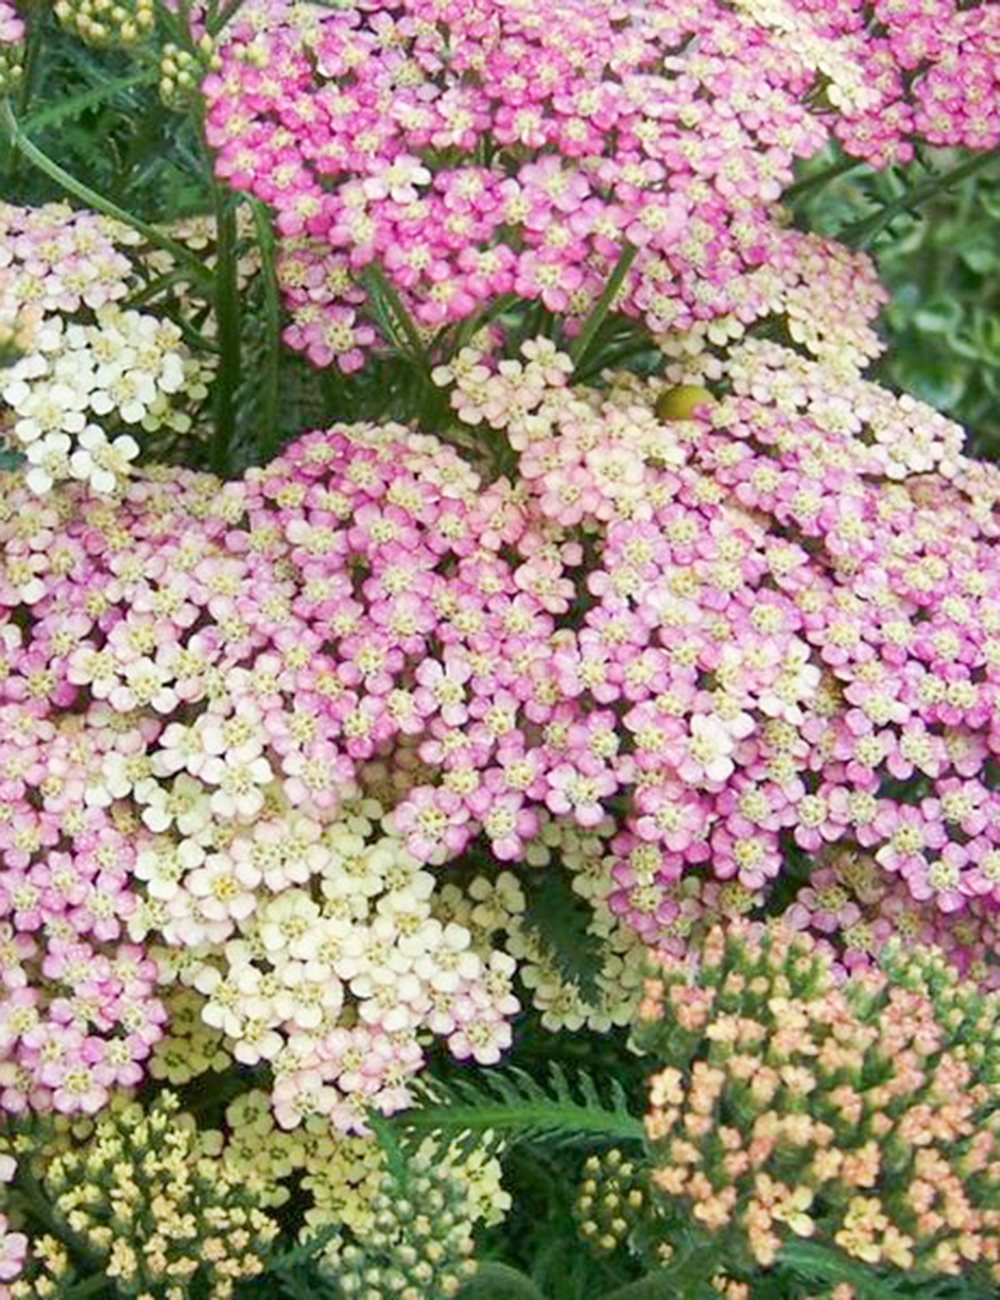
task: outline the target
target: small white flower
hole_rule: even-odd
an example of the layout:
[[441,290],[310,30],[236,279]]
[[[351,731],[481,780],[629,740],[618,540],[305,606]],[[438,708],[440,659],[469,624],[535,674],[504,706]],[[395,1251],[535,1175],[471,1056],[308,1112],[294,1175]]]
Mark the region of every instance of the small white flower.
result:
[[201,912],[211,920],[222,921],[228,919],[244,921],[256,910],[256,900],[254,889],[260,879],[259,873],[253,870],[248,862],[235,862],[227,853],[216,853],[185,877],[184,887],[199,900]]
[[26,483],[30,490],[40,495],[49,491],[57,481],[61,481],[69,475],[69,452],[72,445],[71,438],[65,433],[55,431],[28,445],[26,455],[31,467],[26,476]]
[[[714,715],[695,714],[691,717],[688,747],[689,762],[692,767],[700,769],[706,779],[713,782],[721,782],[727,780],[734,770],[734,765],[730,756],[735,748],[735,741],[724,723]],[[680,771],[682,776],[689,779],[683,763]]]
[[87,425],[78,435],[79,448],[70,458],[70,472],[74,478],[87,482],[94,492],[105,494],[113,492],[121,480],[127,477],[130,471],[130,463],[139,454],[139,445],[130,435],[123,435],[110,443],[102,430],[94,425]]
[[204,850],[192,840],[184,840],[179,844],[163,836],[151,847],[141,850],[137,856],[134,872],[137,878],[146,882],[147,893],[150,897],[168,902],[180,892],[182,879],[186,873],[195,871],[204,862],[205,856]]
[[261,756],[245,762],[232,758],[213,757],[206,760],[201,770],[202,780],[218,787],[211,795],[211,809],[217,816],[229,819],[238,817],[248,821],[262,809],[264,802],[263,787],[271,782],[273,775],[270,765],[266,758]]
[[86,404],[86,394],[78,392],[66,384],[41,382],[30,386],[20,381],[15,381],[4,388],[4,399],[13,407],[19,418],[14,423],[14,433],[21,442],[28,444],[47,434],[60,432],[79,434],[87,423],[82,411]]
[[141,782],[135,787],[134,795],[138,803],[144,805],[140,815],[145,825],[154,832],[162,833],[175,824],[180,834],[186,836],[197,836],[211,821],[211,809],[208,793],[200,783],[183,773],[174,779],[168,789],[152,779]]

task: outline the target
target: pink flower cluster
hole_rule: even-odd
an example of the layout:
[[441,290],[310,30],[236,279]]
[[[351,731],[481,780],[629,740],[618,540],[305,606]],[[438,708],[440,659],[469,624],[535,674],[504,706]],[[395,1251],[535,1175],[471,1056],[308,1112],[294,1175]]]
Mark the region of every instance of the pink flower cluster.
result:
[[912,140],[916,137],[934,145],[992,149],[1000,142],[1000,14],[994,4],[967,5],[951,0],[877,0],[873,7],[876,24],[873,33],[860,32],[852,39],[864,71],[865,84],[877,94],[864,116],[845,117],[834,130],[848,152],[880,165],[912,158]]
[[167,1018],[157,988],[177,978],[204,997],[202,1016],[227,1036],[239,1061],[273,1063],[277,1116],[286,1125],[317,1111],[350,1128],[369,1103],[388,1110],[407,1103],[406,1079],[422,1065],[421,1033],[441,1034],[456,1055],[494,1061],[510,1037],[512,958],[450,921],[436,873],[544,859],[563,826],[598,832],[607,849],[588,867],[589,889],[650,944],[676,944],[705,907],[763,906],[774,883],[804,859],[818,866],[789,913],[855,965],[892,929],[943,935],[955,962],[992,980],[1000,886],[1000,798],[991,772],[999,753],[1000,571],[996,563],[1000,472],[962,457],[960,430],[921,404],[886,393],[850,370],[753,339],[722,354],[708,343],[672,375],[729,393],[680,421],[656,415],[671,381],[618,374],[606,390],[568,386],[569,359],[541,339],[498,368],[468,349],[440,376],[466,423],[490,425],[519,458],[519,480],[483,479],[449,446],[399,425],[338,427],[304,436],[274,462],[229,485],[176,469],[143,471],[113,507],[70,485],[40,503],[10,474],[0,492],[0,980],[0,1105],[94,1110],[112,1085],[136,1083]]
[[[76,211],[61,202],[30,208],[0,202],[0,324],[16,323],[22,328],[51,314],[76,312],[84,308],[95,310],[126,296],[133,271],[132,263],[120,248],[141,243],[141,237],[121,223],[89,210]],[[26,348],[35,342],[29,333]]]
[[833,129],[850,151],[880,165],[909,157],[914,132],[938,143],[990,146],[1000,138],[997,101],[999,30],[995,6],[955,7],[951,0],[885,0],[869,28],[859,0],[828,5],[752,0],[740,4],[563,0],[538,14],[526,3],[402,0],[339,5],[325,12],[271,4],[242,15],[224,48],[221,69],[205,78],[208,138],[217,150],[217,175],[272,205],[281,237],[279,273],[291,321],[284,337],[318,364],[353,371],[383,338],[362,273],[376,262],[427,337],[475,315],[509,292],[567,317],[571,331],[598,298],[623,248],[638,250],[616,305],[661,331],[748,310],[743,279],[796,243],[770,210],[792,177],[793,162],[817,152]]
[[[608,797],[630,789],[613,869],[619,888],[608,902],[655,943],[679,914],[672,886],[701,863],[715,876],[760,892],[780,873],[792,844],[811,856],[833,850],[848,882],[860,856],[873,871],[880,902],[889,882],[900,895],[887,912],[913,902],[989,923],[997,884],[997,797],[987,772],[996,747],[994,646],[1000,618],[993,552],[1000,476],[961,456],[961,430],[926,407],[772,344],[750,341],[720,357],[689,363],[693,379],[710,369],[731,386],[733,394],[698,419],[665,425],[655,417],[656,382],[620,376],[609,398],[589,394],[539,383],[537,359],[494,375],[473,356],[460,355],[452,401],[466,420],[482,419],[506,428],[535,511],[566,532],[588,519],[602,522],[603,544],[591,558],[554,537],[515,572],[515,583],[535,595],[551,615],[577,610],[581,630],[556,629],[549,654],[531,659],[534,715],[549,727],[562,715],[565,753],[548,758],[541,796],[551,810],[596,825]],[[863,918],[847,912],[841,930]]]

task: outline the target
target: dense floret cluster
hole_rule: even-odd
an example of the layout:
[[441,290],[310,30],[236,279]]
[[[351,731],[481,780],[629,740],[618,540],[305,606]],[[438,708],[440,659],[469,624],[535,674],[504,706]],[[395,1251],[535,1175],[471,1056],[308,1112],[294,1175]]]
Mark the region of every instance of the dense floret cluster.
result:
[[935,1273],[1000,1278],[1000,1163],[998,1156],[997,1068],[1000,1058],[997,999],[959,981],[935,950],[888,945],[881,969],[855,975],[838,988],[813,940],[779,925],[765,928],[736,924],[711,930],[694,963],[661,953],[640,1009],[639,1041],[668,1062],[651,1077],[645,1127],[655,1158],[650,1182],[658,1190],[665,1238],[681,1222],[738,1278],[773,1264],[783,1242],[795,1235],[828,1244],[869,1265],[889,1264],[917,1276]]
[[[98,493],[111,494],[129,475],[142,441],[147,449],[161,447],[163,438],[188,435],[207,390],[215,365],[191,352],[176,321],[122,305],[144,281],[177,269],[170,253],[150,249],[141,236],[119,221],[54,203],[30,209],[0,203],[0,230],[5,244],[0,271],[0,344],[6,353],[0,383],[0,433],[9,446],[27,457],[27,486],[40,495],[67,478],[85,482]],[[200,223],[184,222],[175,227],[179,237],[197,243]]]
[[[75,486],[37,502],[13,475],[3,489],[3,813],[1,825],[4,1106],[97,1110],[114,1085],[136,1083],[165,1028],[164,985],[194,990],[202,1018],[239,1062],[272,1064],[276,1114],[289,1127],[318,1111],[345,1128],[362,1125],[365,1106],[403,1106],[429,1029],[459,1057],[494,1062],[509,1042],[516,961],[536,966],[537,1003],[557,1023],[621,1023],[634,1003],[643,942],[672,945],[716,914],[756,908],[806,853],[816,861],[788,916],[822,934],[843,969],[864,964],[892,932],[937,939],[962,968],[993,980],[999,820],[987,769],[1000,741],[993,723],[998,605],[993,516],[1000,475],[961,456],[959,430],[930,410],[773,344],[749,341],[722,363],[707,349],[686,364],[731,391],[683,419],[659,418],[678,386],[619,374],[605,391],[567,384],[568,360],[542,339],[495,373],[478,353],[462,354],[449,391],[464,416],[501,432],[520,461],[519,483],[483,479],[446,444],[398,425],[339,427],[305,436],[271,464],[230,485],[186,472],[141,474],[113,506]],[[569,867],[609,953],[604,987],[619,994],[600,1011],[549,978],[509,863]]]
[[[32,1152],[15,1162],[22,1182],[46,1197],[52,1208],[51,1230],[71,1240],[74,1248],[70,1254],[55,1235],[41,1237],[19,1255],[17,1272],[0,1272],[0,1279],[17,1277],[2,1293],[11,1300],[28,1300],[72,1291],[82,1257],[125,1296],[160,1296],[168,1300],[199,1293],[209,1300],[230,1300],[238,1280],[261,1276],[279,1227],[261,1208],[263,1189],[259,1184],[238,1182],[222,1166],[199,1161],[193,1128],[179,1123],[177,1098],[165,1091],[148,1109],[136,1103],[112,1106],[98,1121],[86,1141],[37,1136],[27,1144]],[[11,1156],[0,1156],[0,1160],[15,1165]]]
[[[37,167],[21,198],[52,182],[103,212],[0,203],[0,1249],[0,1300],[115,1293],[141,1300],[234,1300],[279,1280],[290,1295],[443,1300],[498,1276],[474,1262],[473,1230],[511,1209],[498,1157],[524,1133],[641,1136],[625,1082],[606,1108],[590,1074],[577,1099],[561,1063],[551,1070],[557,1105],[523,1068],[483,1087],[451,1069],[499,1063],[527,1006],[530,1061],[544,1031],[590,1029],[648,1055],[647,1152],[584,1157],[574,1215],[597,1271],[661,1266],[739,1300],[796,1236],[823,1246],[835,1300],[849,1300],[861,1265],[1000,1282],[1000,470],[965,456],[962,429],[928,406],[864,377],[884,347],[875,324],[886,297],[869,256],[802,228],[802,192],[851,166],[905,163],[919,144],[995,149],[1000,142],[1000,4],[948,0],[234,0],[234,4],[64,0],[27,16],[0,0],[0,124],[11,159]],[[44,153],[55,124],[121,115],[146,86],[154,109],[143,129],[183,165],[169,183],[124,166],[120,202],[172,187],[171,211],[205,210],[158,227],[126,211]],[[34,89],[65,55],[69,102],[39,110]],[[855,241],[891,219],[923,186],[853,227]],[[830,149],[787,201],[797,163]]]
[[851,153],[879,165],[909,158],[913,139],[988,148],[1000,140],[996,95],[1000,33],[996,7],[886,0],[867,26],[861,3],[850,0],[831,6],[750,0],[738,4],[567,0],[540,12],[530,4],[409,0],[400,4],[357,3],[326,9],[284,4],[246,5],[226,36],[220,67],[203,84],[218,175],[273,206],[282,240],[279,273],[292,320],[284,337],[318,364],[357,370],[370,348],[392,342],[393,295],[428,336],[495,308],[508,295],[536,301],[576,325],[601,294],[615,265],[634,258],[617,304],[658,332],[732,314],[744,320],[763,314],[750,271],[803,256],[802,238],[768,210],[792,179],[794,161],[815,154],[834,133]]

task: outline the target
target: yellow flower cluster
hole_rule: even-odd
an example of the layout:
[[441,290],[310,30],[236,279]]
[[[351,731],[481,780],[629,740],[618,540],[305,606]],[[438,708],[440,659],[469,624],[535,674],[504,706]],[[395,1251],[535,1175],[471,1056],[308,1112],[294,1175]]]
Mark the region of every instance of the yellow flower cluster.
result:
[[816,1239],[870,1265],[934,1273],[1000,1276],[1000,1003],[959,978],[935,950],[886,947],[879,969],[856,975],[838,987],[813,939],[776,924],[767,928],[738,922],[711,930],[695,965],[658,952],[656,975],[647,980],[636,1037],[640,1047],[672,1062],[651,1077],[645,1127],[655,1158],[650,1180],[658,1191],[665,1232],[682,1223],[718,1251],[727,1271],[737,1278],[772,1265],[789,1234]]
[[[40,1185],[54,1215],[122,1293],[143,1300],[186,1300],[194,1288],[209,1300],[229,1300],[238,1281],[260,1275],[279,1228],[263,1211],[260,1179],[236,1179],[222,1164],[201,1162],[193,1129],[178,1121],[178,1102],[171,1093],[163,1093],[147,1110],[136,1102],[109,1112],[97,1122],[89,1141],[42,1159]],[[32,1255],[56,1279],[66,1271],[65,1255],[60,1247],[47,1248],[45,1238],[32,1242]],[[33,1277],[26,1292],[11,1288],[12,1298],[56,1294],[48,1277]]]
[[175,986],[167,991],[164,998],[169,1012],[168,1026],[169,1032],[154,1045],[150,1061],[149,1072],[153,1078],[169,1083],[172,1087],[180,1087],[196,1077],[209,1071],[220,1073],[232,1065],[232,1058],[223,1048],[224,1037],[221,1031],[206,1024],[201,1017],[201,1011],[206,999],[193,990]]
[[[225,1110],[226,1132],[203,1130],[197,1136],[200,1164],[207,1172],[220,1164],[233,1183],[251,1182],[265,1186],[263,1205],[282,1206],[289,1198],[293,1181],[311,1195],[312,1205],[303,1213],[302,1242],[331,1225],[338,1225],[360,1241],[366,1240],[375,1228],[375,1205],[386,1170],[384,1153],[374,1138],[347,1135],[333,1128],[324,1116],[309,1117],[294,1131],[276,1127],[268,1094],[255,1088],[237,1097]],[[434,1138],[426,1138],[411,1151],[418,1164],[428,1163],[463,1187],[469,1222],[492,1226],[502,1221],[511,1205],[511,1197],[501,1186],[502,1168],[488,1133],[481,1144],[467,1149],[456,1141],[449,1146]]]

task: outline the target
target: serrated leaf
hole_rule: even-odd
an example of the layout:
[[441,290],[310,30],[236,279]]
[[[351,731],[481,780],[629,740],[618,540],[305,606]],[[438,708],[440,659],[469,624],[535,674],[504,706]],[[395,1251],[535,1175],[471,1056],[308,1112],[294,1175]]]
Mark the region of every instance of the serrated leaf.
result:
[[523,921],[545,942],[562,977],[568,982],[576,985],[581,997],[588,1002],[595,1002],[599,996],[597,979],[602,963],[602,948],[599,939],[587,931],[594,914],[573,890],[569,872],[553,866],[532,876],[526,891],[528,902]]
[[154,85],[159,77],[158,69],[147,69],[141,72],[109,80],[105,78],[98,84],[78,94],[64,97],[25,118],[21,125],[29,134],[52,128],[78,118],[86,112],[127,91],[145,86]]
[[271,1256],[268,1261],[269,1268],[273,1270],[290,1270],[300,1264],[309,1262],[331,1241],[341,1233],[340,1224],[334,1223],[322,1226],[305,1241],[276,1256]]
[[605,1096],[594,1077],[582,1070],[569,1075],[562,1066],[552,1062],[545,1085],[517,1067],[487,1069],[477,1073],[475,1079],[423,1079],[414,1086],[423,1103],[385,1122],[405,1134],[436,1133],[449,1137],[462,1132],[480,1136],[492,1130],[495,1140],[505,1139],[510,1146],[528,1140],[562,1145],[582,1141],[642,1141],[644,1133],[641,1120],[631,1114],[622,1085],[608,1086]]

